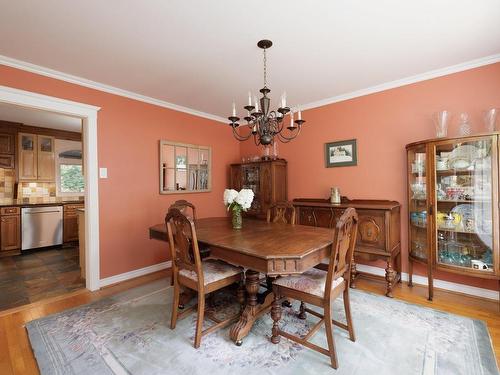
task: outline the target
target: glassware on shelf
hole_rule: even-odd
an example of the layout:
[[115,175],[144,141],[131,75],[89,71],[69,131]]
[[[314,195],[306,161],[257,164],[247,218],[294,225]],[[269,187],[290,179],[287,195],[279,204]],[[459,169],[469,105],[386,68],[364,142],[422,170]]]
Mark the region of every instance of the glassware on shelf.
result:
[[426,199],[426,184],[420,183],[422,182],[416,182],[418,183],[414,183],[411,185],[411,189],[413,193],[413,199]]
[[274,160],[278,159],[278,142],[273,142],[272,151],[272,159]]
[[442,138],[447,136],[448,124],[450,120],[452,114],[448,111],[444,110],[440,111],[433,114],[433,120],[435,125],[436,135],[437,138]]
[[486,131],[489,132],[494,132],[496,129],[496,122],[498,115],[499,109],[495,108],[492,108],[484,112],[483,117]]
[[472,131],[470,123],[469,115],[465,112],[460,114],[459,125],[459,135],[464,137],[470,135]]

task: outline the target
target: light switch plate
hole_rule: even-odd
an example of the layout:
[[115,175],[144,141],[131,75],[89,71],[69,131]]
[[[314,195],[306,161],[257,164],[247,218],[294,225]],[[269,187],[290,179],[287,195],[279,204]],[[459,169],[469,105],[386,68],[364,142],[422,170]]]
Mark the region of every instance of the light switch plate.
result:
[[99,168],[99,174],[100,178],[105,179],[109,178],[108,177],[107,168]]

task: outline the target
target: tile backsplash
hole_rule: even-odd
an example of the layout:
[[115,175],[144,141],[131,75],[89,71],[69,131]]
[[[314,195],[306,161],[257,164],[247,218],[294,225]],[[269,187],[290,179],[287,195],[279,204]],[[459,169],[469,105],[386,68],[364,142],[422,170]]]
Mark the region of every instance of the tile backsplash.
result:
[[17,195],[18,199],[36,197],[36,198],[43,197],[56,197],[56,183],[40,182],[20,182],[17,189],[19,194]]
[[8,169],[0,168],[0,198],[10,198],[10,199],[14,198],[15,176],[15,169]]

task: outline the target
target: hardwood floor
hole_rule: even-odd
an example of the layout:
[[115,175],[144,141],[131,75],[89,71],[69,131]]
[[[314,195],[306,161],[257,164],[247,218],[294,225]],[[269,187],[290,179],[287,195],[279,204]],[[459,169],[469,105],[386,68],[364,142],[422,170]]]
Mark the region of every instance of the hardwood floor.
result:
[[[85,304],[157,279],[170,276],[166,270],[117,284],[93,293],[86,290],[74,292],[67,295],[48,299],[25,306],[0,313],[0,374],[4,375],[15,374],[38,374],[38,368],[32,352],[24,325],[28,321],[46,316],[66,309]],[[442,291],[436,290],[434,303],[426,300],[426,288],[418,286],[410,288],[405,284],[397,284],[393,290],[394,298],[452,313],[482,320],[487,323],[493,343],[497,360],[499,363],[500,355],[500,323],[499,304],[493,301],[489,301]],[[384,294],[384,282],[364,278],[357,281],[357,288],[379,294]]]

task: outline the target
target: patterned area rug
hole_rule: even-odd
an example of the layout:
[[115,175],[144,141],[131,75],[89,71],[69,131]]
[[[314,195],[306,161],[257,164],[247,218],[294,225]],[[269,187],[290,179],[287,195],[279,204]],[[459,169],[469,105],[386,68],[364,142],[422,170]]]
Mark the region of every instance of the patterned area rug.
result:
[[[334,327],[339,363],[337,372],[330,367],[329,358],[283,338],[280,344],[274,346],[269,340],[272,324],[269,316],[262,317],[239,348],[228,339],[228,328],[204,337],[198,350],[193,348],[195,316],[190,316],[178,322],[176,330],[169,330],[172,293],[168,280],[161,280],[93,303],[30,322],[27,327],[31,343],[42,374],[184,374],[188,375],[207,374],[317,374],[321,373],[344,374],[426,374],[480,375],[499,374],[487,329],[483,322],[453,315],[356,290],[352,290],[351,301],[357,340],[354,344],[341,329]],[[305,322],[296,318],[298,306],[295,302],[293,308],[284,308],[281,328],[292,333],[302,334],[318,320],[310,315]],[[237,308],[230,293],[225,293],[215,298],[215,310],[221,314],[229,314]],[[339,320],[345,320],[340,299],[334,305],[334,316]],[[316,334],[314,342],[327,347],[323,328]]]

